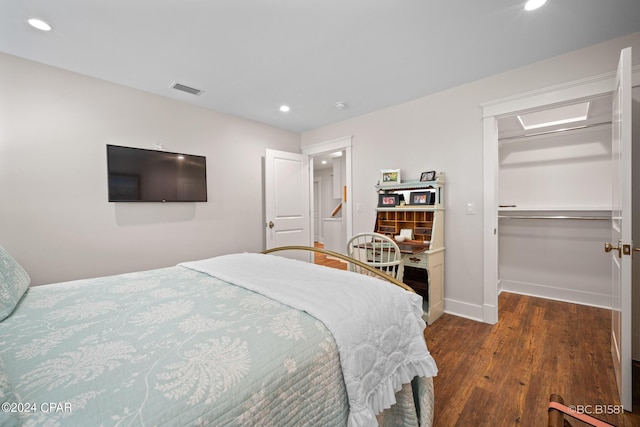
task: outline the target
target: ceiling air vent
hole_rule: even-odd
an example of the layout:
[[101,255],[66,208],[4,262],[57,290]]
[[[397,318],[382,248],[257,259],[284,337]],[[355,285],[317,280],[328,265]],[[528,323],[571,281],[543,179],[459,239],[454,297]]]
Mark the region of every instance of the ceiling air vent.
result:
[[174,89],[185,92],[190,94],[199,96],[200,95],[205,91],[191,87],[175,82],[170,87]]

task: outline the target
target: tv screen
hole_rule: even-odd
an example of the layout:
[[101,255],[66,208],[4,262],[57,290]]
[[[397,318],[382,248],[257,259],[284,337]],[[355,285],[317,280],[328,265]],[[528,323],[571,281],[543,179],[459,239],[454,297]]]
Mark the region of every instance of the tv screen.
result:
[[111,145],[107,145],[108,187],[109,202],[207,202],[206,174],[206,157],[161,151]]

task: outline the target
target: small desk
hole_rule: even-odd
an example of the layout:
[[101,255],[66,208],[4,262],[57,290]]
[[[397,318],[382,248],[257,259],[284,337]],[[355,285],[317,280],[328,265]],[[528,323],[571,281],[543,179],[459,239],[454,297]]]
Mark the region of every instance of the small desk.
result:
[[[391,184],[385,183],[376,185],[379,202],[386,195],[396,195],[400,199],[402,195],[407,203],[396,206],[379,205],[376,209],[376,219],[374,231],[392,238],[397,235],[403,235],[410,229],[413,240],[398,242],[402,255],[404,267],[404,282],[416,290],[424,299],[423,309],[424,313],[423,318],[430,325],[444,313],[444,214],[445,210],[444,197],[445,174],[439,171],[433,181],[409,181]],[[432,204],[412,204],[417,200],[413,197],[428,193],[436,196]]]
[[404,242],[396,242],[400,250],[404,266],[404,275],[403,282],[413,288],[417,293],[423,297],[423,319],[430,325],[444,313],[444,246],[433,250],[429,250],[429,243],[417,241],[406,241]]

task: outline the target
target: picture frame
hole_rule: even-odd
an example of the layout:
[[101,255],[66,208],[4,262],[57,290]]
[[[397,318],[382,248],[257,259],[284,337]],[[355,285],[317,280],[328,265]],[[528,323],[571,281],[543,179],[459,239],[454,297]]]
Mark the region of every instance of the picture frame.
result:
[[388,193],[378,194],[378,207],[394,207],[398,205],[399,205],[400,196],[401,195],[397,194]]
[[434,204],[435,198],[435,194],[430,191],[420,191],[418,192],[411,192],[409,202],[410,205],[430,205]]
[[380,171],[380,185],[385,186],[396,185],[401,183],[401,173],[400,169],[384,169]]
[[425,171],[427,172],[422,172],[420,179],[420,182],[426,182],[435,180],[436,172],[437,171]]

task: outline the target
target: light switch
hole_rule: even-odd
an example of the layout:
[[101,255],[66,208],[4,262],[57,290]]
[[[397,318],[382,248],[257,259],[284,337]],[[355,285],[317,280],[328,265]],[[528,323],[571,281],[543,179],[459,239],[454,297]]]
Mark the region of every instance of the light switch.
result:
[[362,211],[362,207],[360,203],[356,203],[355,208],[356,213],[361,213]]
[[475,204],[472,202],[470,202],[466,204],[466,214],[469,215],[474,215],[475,213]]

